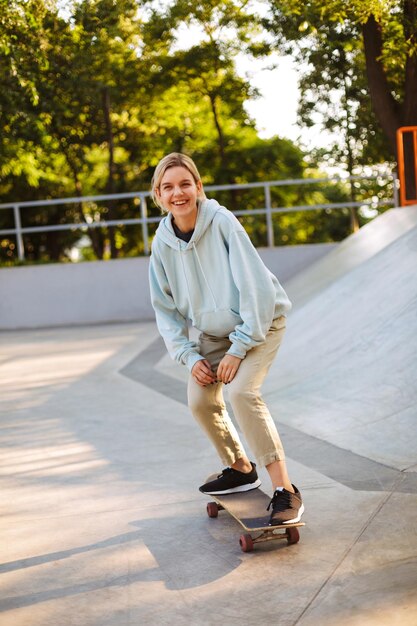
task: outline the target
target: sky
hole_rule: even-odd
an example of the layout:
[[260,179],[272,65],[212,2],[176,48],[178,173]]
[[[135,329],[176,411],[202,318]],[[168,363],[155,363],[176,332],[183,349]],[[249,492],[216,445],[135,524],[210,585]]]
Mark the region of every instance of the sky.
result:
[[264,59],[252,59],[245,55],[239,55],[236,59],[237,70],[240,75],[248,78],[251,84],[259,90],[260,97],[247,102],[245,106],[251,118],[255,120],[259,136],[263,138],[269,138],[275,135],[292,140],[306,148],[316,148],[329,146],[336,139],[323,129],[320,123],[309,129],[297,125],[297,112],[300,93],[298,86],[299,72],[296,67],[295,61],[289,56],[283,56],[275,53]]
[[[240,55],[236,60],[238,73],[249,78],[251,85],[257,88],[260,92],[261,96],[257,99],[247,102],[246,108],[251,117],[255,119],[258,131],[262,138],[268,138],[274,135],[279,135],[296,141],[300,135],[300,129],[296,123],[299,94],[297,82],[297,75],[293,60],[289,57],[276,54],[262,60],[251,59],[244,55]],[[270,69],[274,63],[275,68]]]

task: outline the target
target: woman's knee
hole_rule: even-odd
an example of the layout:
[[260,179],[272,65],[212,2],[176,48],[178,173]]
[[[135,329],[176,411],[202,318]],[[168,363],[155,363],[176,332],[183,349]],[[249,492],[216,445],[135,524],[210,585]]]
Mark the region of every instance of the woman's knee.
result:
[[243,406],[241,405],[251,406],[259,402],[260,397],[257,391],[249,387],[231,383],[228,392],[229,400],[232,406]]
[[197,417],[223,408],[224,403],[218,402],[209,388],[195,385],[188,390],[188,405],[193,415]]

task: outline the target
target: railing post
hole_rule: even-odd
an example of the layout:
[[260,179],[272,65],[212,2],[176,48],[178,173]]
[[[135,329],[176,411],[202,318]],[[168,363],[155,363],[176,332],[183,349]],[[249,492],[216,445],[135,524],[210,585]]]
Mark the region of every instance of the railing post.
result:
[[19,206],[17,203],[13,207],[15,225],[17,245],[18,255],[19,260],[22,261],[25,259],[24,243],[22,234],[21,229],[21,222]]
[[149,254],[149,237],[147,215],[147,207],[146,198],[144,195],[140,195],[140,206],[142,222],[142,233],[144,248],[144,253],[147,257]]
[[271,209],[271,199],[270,186],[266,184],[264,188],[265,196],[266,219],[267,227],[267,243],[268,247],[274,247],[274,236],[272,216]]
[[[398,172],[400,187],[400,205],[403,206],[416,204],[417,200],[417,126],[405,126],[397,129],[396,134],[397,150]],[[413,165],[407,162],[407,173],[406,170],[406,165],[404,139],[404,133],[412,133],[413,157]],[[407,198],[406,179],[406,174],[414,174],[414,198]]]

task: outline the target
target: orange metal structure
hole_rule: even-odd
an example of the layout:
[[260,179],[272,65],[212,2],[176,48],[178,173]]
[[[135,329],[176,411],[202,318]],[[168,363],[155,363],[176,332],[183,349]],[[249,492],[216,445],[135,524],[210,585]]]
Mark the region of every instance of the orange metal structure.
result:
[[415,186],[417,191],[417,126],[407,126],[398,128],[396,136],[397,140],[398,176],[399,174],[400,188],[400,205],[404,206],[413,204],[417,204],[417,197],[411,198],[407,198],[406,190],[405,177],[404,140],[404,134],[408,133],[412,133],[413,151],[413,163]]

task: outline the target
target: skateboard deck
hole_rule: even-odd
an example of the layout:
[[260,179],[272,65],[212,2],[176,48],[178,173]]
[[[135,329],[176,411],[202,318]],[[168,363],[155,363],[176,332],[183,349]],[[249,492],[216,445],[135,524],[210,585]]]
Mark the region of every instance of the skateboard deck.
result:
[[254,544],[273,540],[286,539],[289,545],[299,542],[299,534],[298,527],[305,526],[304,522],[300,522],[273,526],[269,525],[269,515],[267,508],[271,498],[259,488],[254,490],[224,495],[209,495],[214,501],[207,503],[207,513],[210,518],[217,518],[219,510],[225,510],[248,532],[240,536],[239,544],[243,552],[253,551]]

